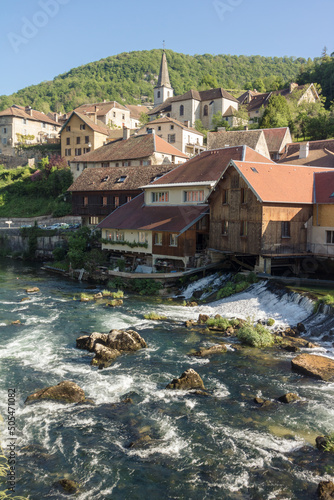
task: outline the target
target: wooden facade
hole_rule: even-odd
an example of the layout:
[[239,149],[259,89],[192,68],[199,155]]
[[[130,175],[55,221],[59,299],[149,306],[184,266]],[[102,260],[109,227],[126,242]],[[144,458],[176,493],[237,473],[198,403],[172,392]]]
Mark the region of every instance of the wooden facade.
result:
[[209,249],[220,253],[246,255],[272,255],[284,253],[293,254],[307,252],[307,236],[306,223],[312,215],[312,205],[308,204],[264,203],[259,201],[249,186],[231,165],[227,170],[210,197],[210,232]]

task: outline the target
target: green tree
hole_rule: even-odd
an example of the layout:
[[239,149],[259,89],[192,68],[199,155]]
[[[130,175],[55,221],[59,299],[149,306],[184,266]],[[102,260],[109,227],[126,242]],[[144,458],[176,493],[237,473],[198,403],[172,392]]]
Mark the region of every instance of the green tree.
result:
[[285,127],[291,125],[291,114],[289,106],[286,99],[280,95],[272,95],[269,100],[268,106],[267,106],[260,122],[260,128],[270,128]]
[[146,113],[142,112],[140,113],[139,124],[142,126],[146,125],[149,121],[149,117]]
[[212,116],[212,129],[216,131],[217,131],[218,127],[225,127],[228,131],[229,127],[229,123],[222,117],[222,114],[219,110],[217,113]]

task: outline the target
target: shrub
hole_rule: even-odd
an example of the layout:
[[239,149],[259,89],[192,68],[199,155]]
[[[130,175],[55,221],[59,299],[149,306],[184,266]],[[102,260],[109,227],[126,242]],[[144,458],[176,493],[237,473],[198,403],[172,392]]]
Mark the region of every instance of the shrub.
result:
[[249,283],[246,281],[242,281],[238,283],[237,283],[235,287],[235,292],[238,293],[242,292],[243,291],[249,287]]
[[269,318],[267,321],[267,326],[273,326],[275,324],[275,320],[273,318]]
[[232,326],[230,321],[226,318],[225,318],[219,317],[221,318],[209,318],[206,323],[209,326],[222,329],[222,330],[226,330],[228,327]]
[[217,296],[218,299],[224,298],[229,296],[235,293],[235,284],[231,282],[228,282],[223,288],[218,291]]
[[145,320],[146,319],[153,320],[167,320],[167,318],[166,316],[158,315],[157,313],[151,312],[149,313],[144,315]]
[[119,299],[124,297],[124,292],[121,290],[116,291],[118,292],[113,292],[111,293],[111,297],[114,299]]
[[58,261],[62,261],[65,257],[67,253],[67,250],[63,247],[57,247],[52,251],[55,260]]
[[137,292],[141,295],[148,295],[146,296],[154,295],[158,294],[159,290],[162,288],[162,284],[151,279],[135,279],[130,283],[130,288],[133,292]]
[[117,266],[120,272],[124,271],[125,267],[125,260],[121,259],[117,259]]
[[112,289],[116,288],[119,289],[123,289],[125,288],[125,284],[123,279],[119,277],[114,277],[113,279],[108,281],[107,286],[107,287]]
[[274,341],[274,337],[264,325],[258,324],[254,327],[249,319],[238,331],[237,335],[239,340],[244,344],[254,347],[267,347],[273,345]]
[[325,436],[326,440],[326,445],[325,443],[324,451],[334,453],[334,433]]

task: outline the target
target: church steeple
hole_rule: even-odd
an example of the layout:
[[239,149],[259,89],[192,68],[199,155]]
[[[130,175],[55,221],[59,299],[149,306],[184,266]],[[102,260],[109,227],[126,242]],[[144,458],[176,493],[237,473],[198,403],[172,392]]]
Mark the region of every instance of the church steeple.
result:
[[161,104],[169,97],[173,97],[174,93],[173,89],[170,83],[168,67],[166,55],[165,50],[163,50],[162,58],[161,63],[159,75],[157,84],[154,89],[154,106]]

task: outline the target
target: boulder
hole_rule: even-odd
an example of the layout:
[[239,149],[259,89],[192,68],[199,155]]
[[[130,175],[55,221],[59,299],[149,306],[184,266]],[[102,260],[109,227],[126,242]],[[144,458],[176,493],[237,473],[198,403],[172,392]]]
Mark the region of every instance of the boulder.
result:
[[76,403],[85,401],[85,396],[84,392],[76,383],[69,381],[64,381],[55,386],[48,387],[44,389],[38,391],[28,396],[25,402],[26,404],[41,400],[48,400],[60,402],[65,403]]
[[26,293],[36,293],[40,291],[41,290],[37,287],[30,287],[32,288],[27,288],[26,291]]
[[106,345],[108,338],[108,334],[98,333],[100,332],[94,332],[89,336],[89,340],[87,346],[88,350],[91,352],[95,352],[95,348],[97,344],[104,345]]
[[30,301],[30,298],[28,297],[24,297],[19,301],[21,302]]
[[99,300],[103,298],[103,294],[100,292],[96,294],[95,293],[93,297],[94,299],[95,300]]
[[296,329],[297,327],[298,332],[300,332],[301,333],[306,331],[306,329],[303,323],[298,323]]
[[178,389],[182,390],[199,389],[205,390],[204,384],[201,378],[197,372],[191,368],[182,373],[181,377],[174,380],[165,387],[168,389]]
[[200,324],[206,323],[209,318],[209,316],[205,314],[199,314],[198,321],[199,325]]
[[70,494],[70,495],[78,492],[79,490],[79,486],[75,481],[67,479],[61,479],[54,485],[61,488],[65,493]]
[[293,393],[288,393],[283,395],[276,399],[280,402],[287,404],[297,400],[300,400],[300,398],[297,394]]
[[227,350],[227,348],[225,344],[219,344],[211,347],[205,348],[207,347],[200,347],[199,351],[196,352],[190,355],[200,357],[205,357],[210,355],[215,354],[225,353]]
[[88,346],[90,339],[90,337],[86,335],[84,336],[78,337],[76,340],[76,346],[79,350],[80,349],[88,350]]
[[115,307],[123,305],[123,300],[121,299],[113,299],[112,301],[107,304],[110,307]]
[[317,491],[318,498],[321,500],[333,500],[334,498],[334,483],[331,481],[321,481],[318,486]]
[[121,354],[120,351],[119,351],[115,349],[111,349],[101,344],[95,344],[94,351],[96,356],[92,359],[91,364],[93,366],[98,366],[101,370],[101,368],[105,368],[111,365],[114,360]]
[[301,374],[325,381],[329,381],[334,379],[334,360],[323,356],[319,356],[305,353],[299,355],[291,361],[292,367],[293,370]]
[[20,325],[21,323],[21,321],[19,320],[15,320],[11,322],[11,325]]
[[125,331],[121,330],[111,330],[107,337],[106,346],[112,349],[115,349],[121,352],[124,351],[135,351],[142,348],[148,347],[145,341],[136,331],[130,330]]

